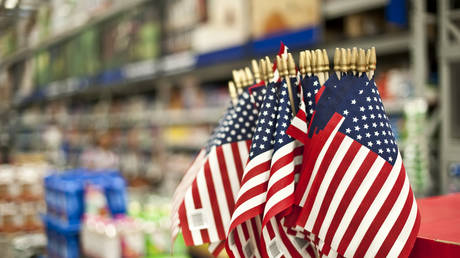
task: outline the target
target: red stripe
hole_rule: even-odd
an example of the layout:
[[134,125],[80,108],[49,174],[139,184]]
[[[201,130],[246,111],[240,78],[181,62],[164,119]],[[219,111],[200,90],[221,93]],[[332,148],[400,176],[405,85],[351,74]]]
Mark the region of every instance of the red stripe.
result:
[[268,211],[266,213],[264,217],[263,224],[264,225],[272,218],[279,214],[284,210],[285,210],[289,208],[293,205],[294,200],[293,196],[289,196],[279,202],[275,205]]
[[229,232],[231,232],[235,227],[251,218],[261,214],[263,212],[264,204],[261,204],[257,206],[250,209],[246,211],[236,218],[235,219],[230,226],[230,228]]
[[327,233],[324,240],[325,244],[330,245],[334,236],[350,202],[367,174],[367,173],[376,159],[378,155],[370,151],[367,155],[364,161],[356,173],[350,184],[347,189],[343,197],[341,198],[340,203],[334,216],[332,220]]
[[255,166],[244,175],[244,177],[241,182],[241,185],[244,185],[247,181],[256,176],[262,173],[271,171],[270,170],[270,165],[271,161],[270,159],[268,160]]
[[268,199],[278,192],[294,184],[294,174],[293,172],[283,177],[285,178],[282,178],[272,185],[270,189],[268,189],[267,196],[268,196],[267,199]]
[[265,87],[265,83],[262,81],[248,88],[249,95],[250,93],[252,96],[252,91],[260,87]]
[[242,194],[238,199],[236,205],[237,208],[242,205],[244,205],[245,202],[254,197],[260,194],[265,193],[267,189],[267,185],[266,182],[262,182],[262,183],[258,185],[251,188]]
[[247,140],[246,142],[246,146],[247,148],[245,149],[249,150],[251,146],[252,142],[251,140]]
[[393,225],[391,229],[386,238],[382,244],[376,256],[378,257],[382,257],[387,256],[393,245],[400,234],[404,226],[407,222],[408,217],[413,204],[414,198],[412,191],[408,191],[408,195],[404,204],[403,208],[400,213],[397,219]]
[[378,231],[386,218],[389,212],[393,206],[403,186],[405,179],[405,171],[403,166],[399,174],[397,179],[391,191],[388,195],[386,200],[380,208],[379,211],[375,217],[369,228],[363,237],[362,240],[355,253],[355,257],[360,257],[364,256]]
[[277,160],[272,165],[270,169],[270,176],[271,176],[279,170],[288,164],[293,161],[294,158],[292,150],[288,150],[290,151]]
[[266,228],[270,238],[269,240],[271,241],[275,236],[275,233],[273,227],[271,223],[267,223],[269,224],[266,224],[265,228]]
[[196,179],[195,179],[192,184],[192,196],[194,203],[195,210],[196,209],[202,208],[201,199],[199,194],[198,187]]
[[345,135],[341,133],[337,133],[332,140],[331,144],[327,150],[318,170],[315,177],[308,194],[306,203],[304,205],[303,211],[300,215],[298,221],[301,225],[305,225],[308,219],[319,189],[328,169],[331,162],[339,148],[345,136]]
[[178,214],[179,214],[180,221],[180,225],[182,229],[182,234],[185,242],[187,246],[190,246],[195,245],[191,232],[189,229],[188,221],[187,219],[185,207],[185,203],[183,201],[179,208]]
[[[196,179],[195,179],[192,184],[192,196],[194,203],[195,210],[196,209],[202,208],[201,198],[199,194],[198,187]],[[209,237],[208,233],[206,229],[201,229],[200,232],[202,239],[203,242],[209,242]],[[207,160],[205,164],[209,163],[208,162]]]
[[347,249],[349,244],[356,232],[364,217],[368,211],[371,205],[374,201],[378,193],[385,182],[392,168],[391,164],[390,165],[387,161],[382,168],[378,173],[378,175],[361,202],[348,226],[346,231],[342,238],[338,248],[337,247],[337,252],[341,253],[345,253]]
[[314,249],[315,248],[312,244],[309,244],[308,248],[307,246],[307,251],[310,256],[310,257],[314,258],[312,257],[316,257],[316,253]]
[[233,232],[233,236],[235,247],[236,247],[238,252],[238,256],[235,255],[230,247],[229,238],[226,239],[225,244],[225,248],[227,253],[231,258],[240,257],[244,257],[243,249],[242,248],[242,244],[239,238],[238,232],[236,231]]
[[305,139],[308,135],[307,136],[307,132],[305,132],[297,127],[291,124],[287,129],[286,132],[289,135],[293,138],[303,143],[305,143]]
[[[217,196],[212,178],[209,161],[208,163],[208,160],[205,164],[204,169],[204,174],[206,181],[208,192],[209,197],[212,208],[213,215],[216,228],[219,238],[219,239],[223,239],[226,237],[221,215],[218,203]],[[210,241],[206,241],[204,242],[208,242]]]
[[225,193],[227,205],[229,210],[230,214],[232,214],[234,207],[235,200],[234,202],[234,200],[229,177],[227,169],[225,162],[225,159],[222,148],[220,146],[216,148],[216,152],[217,160],[219,165],[219,169],[221,176],[224,189],[223,189]]
[[237,143],[233,143],[229,146],[231,146],[232,152],[233,157],[236,170],[238,175],[239,181],[241,181],[243,174],[244,170],[240,156],[239,148]]
[[245,222],[240,225],[240,226],[243,232],[245,240],[248,240],[250,237],[248,228],[246,224],[246,222]]
[[326,87],[323,85],[319,90],[315,96],[315,100],[316,104],[317,104]]
[[221,242],[212,250],[211,249],[212,253],[211,251],[212,255],[214,255],[216,257],[219,255],[225,246],[225,244],[223,241]]
[[417,215],[416,220],[412,229],[411,228],[411,233],[406,243],[406,244],[400,254],[400,257],[408,257],[415,243],[416,239],[420,226],[420,218],[421,220],[420,214],[418,209],[417,211]]
[[335,192],[339,185],[343,177],[344,176],[357,152],[360,150],[361,144],[355,141],[353,141],[332,179],[329,185],[325,195],[321,204],[321,207],[319,211],[313,228],[312,233],[318,234],[323,223],[324,219],[326,215]]
[[304,150],[304,146],[302,144],[301,146],[297,146],[294,150],[293,155],[294,153],[294,158],[303,154]]
[[286,214],[284,224],[287,228],[288,227],[292,228],[296,226],[296,222],[301,212],[301,207],[297,205],[294,204],[292,207],[291,211],[287,216]]
[[253,232],[255,239],[256,243],[260,243],[260,235],[261,233],[258,227],[257,228],[256,217],[255,217],[250,220],[253,230]]

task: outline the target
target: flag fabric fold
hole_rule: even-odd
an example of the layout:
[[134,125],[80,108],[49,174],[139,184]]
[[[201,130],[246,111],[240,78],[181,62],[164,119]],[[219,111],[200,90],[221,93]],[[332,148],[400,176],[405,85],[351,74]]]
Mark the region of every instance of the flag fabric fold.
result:
[[[216,257],[224,248],[231,257],[408,257],[419,228],[420,216],[396,141],[374,80],[369,80],[366,75],[342,74],[340,81],[334,72],[322,86],[315,75],[290,78],[291,92],[285,79],[279,76],[276,62],[273,67],[275,77],[264,87],[265,81],[246,90],[240,95],[236,104],[229,107],[208,141],[184,176],[173,197],[171,222],[173,239],[181,229],[186,245],[198,245],[209,242],[209,251]],[[282,44],[278,55],[286,54],[288,48]],[[297,110],[291,110],[291,100]],[[293,93],[293,100],[288,96]]]
[[237,103],[226,115],[219,130],[215,131],[215,136],[204,161],[196,173],[195,177],[186,191],[177,213],[186,245],[195,245],[218,242],[226,239],[226,232],[235,203],[235,199],[240,187],[240,182],[247,159],[255,122],[258,114],[257,105],[258,94],[263,94],[263,87],[252,92],[255,98],[251,98],[247,91],[243,92],[239,98]]
[[302,205],[302,210],[297,220],[297,225],[314,234],[321,240],[320,249],[327,253],[328,248],[345,257],[367,257],[396,256],[407,257],[416,237],[420,221],[417,205],[409,184],[398,148],[375,83],[364,75],[346,80],[342,84],[327,86],[317,104],[315,114],[310,124],[308,135],[308,149],[304,154],[304,169],[300,178],[308,178],[306,187],[296,189]]

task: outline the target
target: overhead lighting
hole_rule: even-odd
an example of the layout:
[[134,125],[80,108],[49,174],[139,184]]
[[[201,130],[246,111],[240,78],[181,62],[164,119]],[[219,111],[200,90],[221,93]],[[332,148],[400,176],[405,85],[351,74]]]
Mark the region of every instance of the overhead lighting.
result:
[[19,0],[6,0],[4,3],[4,7],[7,9],[14,9],[17,5]]

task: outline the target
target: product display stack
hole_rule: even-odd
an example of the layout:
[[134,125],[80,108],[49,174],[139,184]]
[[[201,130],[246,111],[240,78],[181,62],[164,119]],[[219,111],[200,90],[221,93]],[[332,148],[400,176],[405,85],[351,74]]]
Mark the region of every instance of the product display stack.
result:
[[187,245],[209,244],[210,251],[217,256],[223,249],[232,257],[408,257],[415,242],[420,225],[420,213],[389,121],[373,76],[376,68],[376,49],[336,49],[334,57],[334,71],[329,73],[329,60],[325,50],[301,50],[297,67],[293,57],[283,44],[274,62],[268,57],[252,63],[252,69],[235,70],[229,86],[232,102],[213,134],[185,175],[175,194],[172,221],[175,235],[180,229]]

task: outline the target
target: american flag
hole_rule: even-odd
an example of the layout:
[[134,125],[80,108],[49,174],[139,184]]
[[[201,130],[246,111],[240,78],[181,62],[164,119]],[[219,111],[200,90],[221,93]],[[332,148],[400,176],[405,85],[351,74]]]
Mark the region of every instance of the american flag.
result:
[[[276,137],[276,132],[278,108],[278,102],[277,89],[281,83],[272,83],[267,86],[267,93],[261,108],[250,151],[250,159],[246,166],[241,188],[237,198],[236,207],[232,217],[232,223],[229,230],[227,246],[227,251],[231,257],[274,257],[279,257],[283,255],[286,257],[305,257],[312,253],[312,248],[306,240],[302,239],[298,239],[294,236],[287,234],[287,230],[281,223],[279,219],[274,217],[270,219],[262,224],[262,217],[265,206],[267,194],[267,187],[269,182],[272,156],[275,144],[275,139],[281,139],[281,137]],[[283,110],[283,112],[292,112],[290,108],[290,104],[286,102],[287,111]],[[287,122],[283,130],[287,127]],[[278,117],[280,120],[285,118]]]
[[171,236],[172,242],[174,242],[180,230],[180,223],[178,211],[181,204],[185,196],[186,191],[190,186],[196,177],[196,175],[202,166],[205,161],[206,153],[205,149],[201,149],[199,153],[185,174],[175,191],[172,198],[171,219]]
[[212,146],[216,145],[216,141],[218,137],[218,134],[222,133],[225,128],[223,122],[231,118],[230,116],[234,113],[234,107],[231,103],[226,111],[224,116],[220,119],[218,125],[214,129],[211,135],[204,148],[200,150],[194,161],[185,173],[185,174],[178,186],[177,186],[172,198],[171,221],[171,232],[172,240],[175,240],[180,229],[180,222],[178,212],[178,210],[184,198],[186,191],[191,185],[196,177],[197,173],[203,165],[206,159],[207,154]]
[[[302,100],[301,99],[299,110],[296,115],[292,120],[290,125],[287,130],[286,133],[302,143],[306,144],[303,148],[308,149],[308,138],[307,136],[309,124],[315,113],[317,101],[327,85],[334,84],[337,82],[337,78],[334,73],[325,84],[324,86],[321,86],[318,79],[315,75],[304,77],[301,82]],[[292,230],[287,231],[293,235],[307,239],[316,244],[316,247],[323,246],[322,241],[313,234],[307,231],[302,227],[296,226],[296,222],[304,203],[300,203],[300,198],[295,198],[297,199],[292,207],[289,214],[284,218],[284,225]],[[329,257],[336,257],[339,255],[332,250],[327,250],[328,252],[322,256],[327,255]],[[304,180],[300,180],[299,184],[296,184],[296,187],[305,188],[307,182]],[[322,249],[318,248],[318,252],[322,253]],[[302,162],[303,166],[307,163]],[[302,166],[301,171],[305,170]]]
[[[299,173],[302,159],[303,145],[296,141],[285,132],[288,127],[293,116],[290,103],[288,87],[287,83],[283,83],[279,93],[279,104],[277,108],[276,124],[273,141],[274,141],[274,150],[271,162],[270,172],[267,189],[267,200],[265,205],[263,221],[263,225],[276,215],[289,209],[294,203],[294,193],[295,175]],[[298,82],[297,78],[291,78],[291,84],[294,100],[294,106],[298,107],[300,100],[300,96],[297,92],[297,86]]]
[[225,239],[230,220],[234,207],[235,199],[240,187],[240,182],[248,156],[249,148],[258,114],[257,101],[259,94],[264,95],[265,89],[261,87],[252,91],[254,98],[251,98],[247,91],[243,92],[239,98],[236,106],[230,109],[221,122],[219,129],[215,131],[212,143],[208,144],[208,152],[205,159],[201,164],[193,180],[185,191],[183,199],[178,209],[178,215],[183,236],[187,245],[199,245],[205,243],[212,243],[217,246],[220,241]]
[[302,171],[301,180],[308,182],[306,187],[296,189],[304,206],[296,224],[318,236],[322,241],[320,248],[326,253],[329,247],[346,257],[407,257],[414,243],[420,222],[420,217],[415,199],[409,184],[398,148],[378,91],[373,80],[370,81],[364,76],[343,79],[338,83],[325,88],[316,106],[316,112],[311,122],[308,134],[309,142],[304,161],[306,169]]
[[[282,86],[279,90],[279,96],[276,120],[276,129],[274,133],[274,150],[271,162],[270,174],[267,189],[267,198],[264,210],[262,239],[261,246],[266,249],[266,253],[271,257],[279,257],[283,255],[286,257],[315,257],[315,248],[308,240],[303,237],[299,238],[297,234],[292,235],[288,233],[290,229],[284,226],[284,216],[290,209],[294,203],[294,193],[296,177],[300,171],[303,151],[303,145],[286,134],[286,130],[293,116],[287,83],[283,80]],[[297,91],[298,77],[290,79],[294,99],[294,106],[298,107],[300,100],[300,95]]]
[[321,86],[316,76],[307,76],[301,80],[302,99],[300,103],[299,109],[295,116],[292,120],[286,132],[295,139],[304,143],[307,133],[308,129],[308,125],[315,110],[316,99],[315,98]]
[[[231,223],[229,230],[229,238],[233,239],[237,239],[232,232],[238,227],[236,234],[241,230],[241,224],[246,223],[256,216],[259,221],[259,216],[263,214],[266,198],[267,182],[269,177],[271,161],[273,150],[274,138],[273,134],[275,130],[276,124],[277,104],[278,100],[277,95],[277,83],[270,82],[267,86],[267,93],[264,99],[256,125],[256,129],[253,137],[249,155],[249,160],[246,165],[241,183],[241,187],[238,195],[234,212],[232,216]],[[254,238],[250,238],[247,242],[241,243],[242,248],[251,252],[242,253],[240,255],[248,257],[252,256],[255,250],[259,245]],[[232,248],[227,248],[230,253]]]

